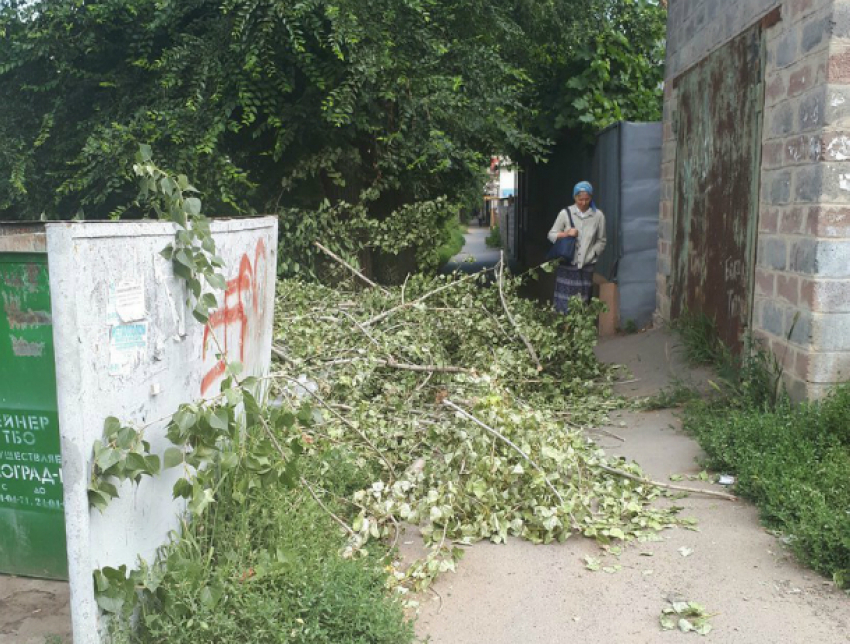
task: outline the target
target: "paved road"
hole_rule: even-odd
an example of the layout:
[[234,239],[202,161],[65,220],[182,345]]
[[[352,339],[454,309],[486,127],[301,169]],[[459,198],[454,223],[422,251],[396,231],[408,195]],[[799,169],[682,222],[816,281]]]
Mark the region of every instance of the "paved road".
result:
[[465,236],[465,243],[460,253],[454,256],[440,271],[444,273],[459,271],[463,273],[474,273],[495,265],[500,259],[500,249],[487,247],[485,241],[490,232],[489,228],[470,225]]

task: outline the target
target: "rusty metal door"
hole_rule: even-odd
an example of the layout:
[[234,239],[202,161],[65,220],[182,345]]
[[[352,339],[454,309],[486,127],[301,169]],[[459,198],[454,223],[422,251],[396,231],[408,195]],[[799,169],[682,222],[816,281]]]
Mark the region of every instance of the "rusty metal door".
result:
[[742,336],[751,318],[756,226],[758,213],[763,94],[764,42],[761,24],[757,24],[709,56],[677,79],[678,105],[676,116],[676,147],[671,314],[674,319],[685,310],[704,313],[715,320],[720,337],[730,347],[740,349]]

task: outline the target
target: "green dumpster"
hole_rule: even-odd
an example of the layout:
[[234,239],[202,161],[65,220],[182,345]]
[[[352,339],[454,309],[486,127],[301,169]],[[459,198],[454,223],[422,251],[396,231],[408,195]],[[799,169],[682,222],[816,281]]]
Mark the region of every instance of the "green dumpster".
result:
[[60,444],[57,410],[52,318],[46,252],[0,252],[0,573],[59,579],[67,579],[67,563]]

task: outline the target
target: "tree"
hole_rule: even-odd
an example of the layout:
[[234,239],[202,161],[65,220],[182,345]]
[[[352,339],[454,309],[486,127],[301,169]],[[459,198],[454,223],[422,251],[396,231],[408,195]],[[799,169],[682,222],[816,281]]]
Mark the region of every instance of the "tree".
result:
[[[436,0],[39,0],[6,0],[0,7],[0,135],[0,218],[138,216],[131,166],[139,143],[150,144],[160,165],[192,177],[211,214],[228,215],[270,211],[280,213],[287,271],[296,273],[309,267],[307,248],[318,237],[349,253],[366,246],[393,253],[408,248],[426,265],[448,218],[455,215],[464,196],[482,185],[481,171],[492,152],[544,157],[547,139],[559,128],[579,126],[590,132],[607,118],[658,109],[657,87],[653,87],[657,28],[641,26],[640,17],[652,14],[663,27],[663,10],[648,0]],[[623,38],[615,36],[620,27],[634,30]],[[584,96],[592,103],[577,114]]]

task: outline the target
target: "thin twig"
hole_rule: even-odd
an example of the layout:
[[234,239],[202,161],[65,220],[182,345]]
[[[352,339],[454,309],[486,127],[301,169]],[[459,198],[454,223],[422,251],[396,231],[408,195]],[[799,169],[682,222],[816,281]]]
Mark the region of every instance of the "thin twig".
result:
[[364,274],[353,267],[337,255],[325,247],[317,241],[313,243],[321,250],[343,266],[370,286],[374,288],[377,288],[389,296],[391,292],[377,284],[364,275]]
[[495,269],[491,268],[487,268],[479,272],[467,275],[461,278],[450,282],[414,300],[396,306],[364,322],[363,326],[371,326],[404,308],[407,308],[415,305],[446,289],[456,286],[467,280],[484,274]]
[[600,464],[598,467],[604,471],[644,484],[660,488],[706,495],[720,498],[731,501],[738,501],[737,497],[733,495],[716,491],[701,489],[685,486],[681,486],[655,481],[637,476],[623,471]]
[[452,366],[428,365],[419,365],[403,363],[399,363],[393,359],[389,360],[376,359],[373,361],[397,369],[419,372],[436,373],[434,372],[449,373],[460,373],[475,374],[476,370],[463,367]]
[[322,509],[351,536],[353,536],[357,533],[344,521],[330,510],[321,500],[316,493],[309,482],[301,476],[300,481],[303,486],[306,487],[311,496]]
[[586,430],[592,433],[599,433],[616,439],[622,442],[626,442],[627,440],[614,433],[600,428],[590,430]]
[[498,285],[500,298],[505,312],[508,319],[523,342],[526,346],[531,357],[536,364],[537,371],[542,372],[543,368],[533,347],[529,341],[519,328],[509,309],[504,295],[503,288],[504,258],[504,251],[500,251],[500,261],[498,265]]
[[325,366],[331,366],[369,361],[379,365],[393,368],[403,370],[427,373],[454,373],[477,374],[476,370],[468,368],[448,365],[443,366],[439,365],[420,365],[405,363],[400,363],[393,359],[368,358],[364,357],[361,358],[337,359],[321,363]]
[[532,459],[518,446],[513,442],[495,429],[487,425],[477,418],[457,405],[447,398],[443,398],[442,404],[448,406],[487,431],[494,435],[514,449],[518,453],[542,475],[546,484],[559,500],[561,504],[564,504],[564,499],[554,486],[552,485],[547,476],[540,466]]
[[405,293],[408,281],[410,277],[410,273],[407,273],[404,281],[401,288],[401,303],[404,304],[405,300]]
[[293,360],[287,356],[285,352],[281,348],[274,344],[272,344],[271,350],[274,355],[285,362],[291,364],[295,364]]

